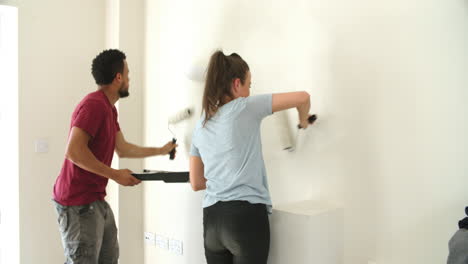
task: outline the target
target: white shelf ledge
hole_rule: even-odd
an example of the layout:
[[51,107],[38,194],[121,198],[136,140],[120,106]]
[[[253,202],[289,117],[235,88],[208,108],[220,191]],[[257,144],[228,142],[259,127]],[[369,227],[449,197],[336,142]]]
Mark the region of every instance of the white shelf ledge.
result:
[[286,263],[303,264],[317,263],[324,264],[342,264],[343,260],[343,208],[334,204],[323,201],[302,201],[294,203],[275,206],[273,213],[270,218],[271,242],[269,264],[282,264]]
[[332,211],[338,210],[342,210],[341,206],[336,205],[328,202],[322,201],[307,200],[303,201],[292,203],[280,205],[274,207],[274,212],[284,212],[293,214],[302,215],[312,216]]

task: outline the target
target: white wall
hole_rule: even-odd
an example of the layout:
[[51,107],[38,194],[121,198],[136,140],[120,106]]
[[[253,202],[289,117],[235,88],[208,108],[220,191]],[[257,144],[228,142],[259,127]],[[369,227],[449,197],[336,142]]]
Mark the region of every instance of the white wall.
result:
[[[192,104],[200,108],[201,85],[185,80],[184,71],[190,61],[208,57],[215,48],[223,48],[227,53],[238,52],[250,64],[253,77],[252,93],[308,90],[312,96],[312,111],[319,113],[319,122],[306,133],[297,152],[292,154],[280,151],[278,125],[274,117],[268,118],[263,125],[263,144],[273,201],[277,205],[306,199],[331,201],[344,207],[345,263],[365,263],[369,260],[391,264],[420,263],[442,263],[446,260],[448,239],[455,230],[458,219],[462,217],[465,200],[467,141],[463,136],[468,128],[462,117],[468,112],[463,99],[467,99],[465,70],[467,65],[468,18],[466,1],[373,1],[369,0],[337,1],[221,1],[177,2],[160,0],[147,2],[147,88],[145,102],[146,143],[162,143],[172,135],[165,132],[167,116],[185,106]],[[201,194],[191,194],[189,187],[145,182],[145,230],[164,234],[184,240],[188,252],[182,258],[146,245],[145,262],[175,263],[203,263],[201,238]],[[185,151],[182,147],[177,161],[171,163],[155,157],[145,164],[149,168],[187,169]],[[178,137],[188,137],[194,119],[178,127]]]
[[8,184],[0,184],[0,263],[17,263],[19,259],[19,194],[18,187],[19,183],[18,174],[18,96],[18,12],[17,7],[2,5],[6,3],[1,2],[0,9],[0,78],[2,81],[1,89],[2,97],[0,97],[0,147],[0,165],[2,168],[2,175],[8,176]]
[[[91,75],[91,61],[97,53],[105,48],[105,36],[104,32],[105,20],[105,2],[92,0],[78,1],[47,0],[43,1],[18,1],[19,25],[19,137],[20,147],[19,151],[20,227],[20,251],[22,264],[62,263],[64,258],[56,219],[55,210],[51,201],[53,185],[63,161],[71,114],[75,105],[82,99],[84,95],[95,90],[96,86]],[[38,138],[48,139],[50,152],[42,154],[34,152],[34,141]]]
[[[129,75],[130,80],[129,97],[119,101],[119,121],[122,132],[127,140],[135,144],[142,145],[143,139],[143,84],[144,40],[144,18],[143,16],[144,0],[119,0],[119,6],[120,14],[118,19],[119,43],[118,47],[126,53],[128,63],[130,72]],[[142,189],[140,185],[136,187],[127,187],[119,186],[118,198],[119,200],[118,209],[119,227],[119,244],[121,249],[120,260],[121,264],[143,263],[143,216]],[[119,168],[127,168],[133,171],[141,171],[143,159],[119,159]]]
[[467,39],[466,2],[460,1],[394,1],[386,3],[375,3],[371,1],[360,1],[343,7],[352,16],[339,27],[339,37],[334,47],[335,53],[332,70],[337,94],[336,103],[342,106],[341,111],[346,121],[349,134],[345,144],[350,163],[345,167],[344,181],[346,248],[345,252],[347,263],[361,263],[369,257],[380,263],[444,263],[447,255],[447,242],[463,212],[466,196],[461,186],[466,182],[466,148],[467,140],[462,137],[467,128],[461,118],[467,111],[461,100],[468,95],[463,89],[467,82],[465,71],[467,60],[466,43]]

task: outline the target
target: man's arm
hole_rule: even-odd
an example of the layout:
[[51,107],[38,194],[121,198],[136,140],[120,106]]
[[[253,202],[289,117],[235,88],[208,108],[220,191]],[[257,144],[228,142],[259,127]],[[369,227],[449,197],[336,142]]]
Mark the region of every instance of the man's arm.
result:
[[160,148],[154,147],[143,147],[132,144],[126,141],[121,131],[118,131],[116,137],[116,145],[115,149],[119,157],[124,158],[141,158],[158,155],[165,155],[170,153],[174,148],[178,146],[177,144],[173,144],[172,141],[167,143],[167,144]]
[[113,169],[98,160],[91,151],[88,146],[88,142],[92,137],[87,132],[80,128],[76,127],[72,127],[67,147],[65,157],[79,167],[85,170],[101,176],[115,181],[124,186],[132,186],[141,182],[131,175],[131,171],[126,169],[118,170]]
[[202,190],[206,189],[206,179],[204,176],[204,166],[203,162],[200,157],[196,156],[191,156],[190,159],[190,182],[193,190],[196,191]]

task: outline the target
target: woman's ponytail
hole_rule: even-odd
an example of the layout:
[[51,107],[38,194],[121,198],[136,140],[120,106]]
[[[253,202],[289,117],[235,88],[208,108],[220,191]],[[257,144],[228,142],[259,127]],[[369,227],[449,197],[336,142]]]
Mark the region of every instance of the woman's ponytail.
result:
[[249,68],[247,64],[238,54],[234,53],[229,56],[225,56],[221,50],[218,50],[212,54],[208,67],[204,91],[202,104],[205,116],[204,125],[215,115],[218,110],[224,103],[223,101],[225,97],[232,97],[231,83],[233,79],[238,78],[244,83],[247,71],[249,71]]

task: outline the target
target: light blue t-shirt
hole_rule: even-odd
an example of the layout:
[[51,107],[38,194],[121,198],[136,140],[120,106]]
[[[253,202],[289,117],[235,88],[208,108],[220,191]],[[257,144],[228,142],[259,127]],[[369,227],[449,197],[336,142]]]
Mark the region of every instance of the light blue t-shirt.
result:
[[238,200],[247,201],[253,204],[261,203],[267,205],[268,212],[271,213],[272,204],[271,202],[262,151],[260,131],[261,120],[272,113],[272,94],[265,94],[238,98],[220,107],[217,113],[203,126],[204,117],[199,120],[192,135],[192,143],[190,154],[201,158],[204,164],[204,176],[207,180],[203,207],[208,207],[219,201],[229,201]]

